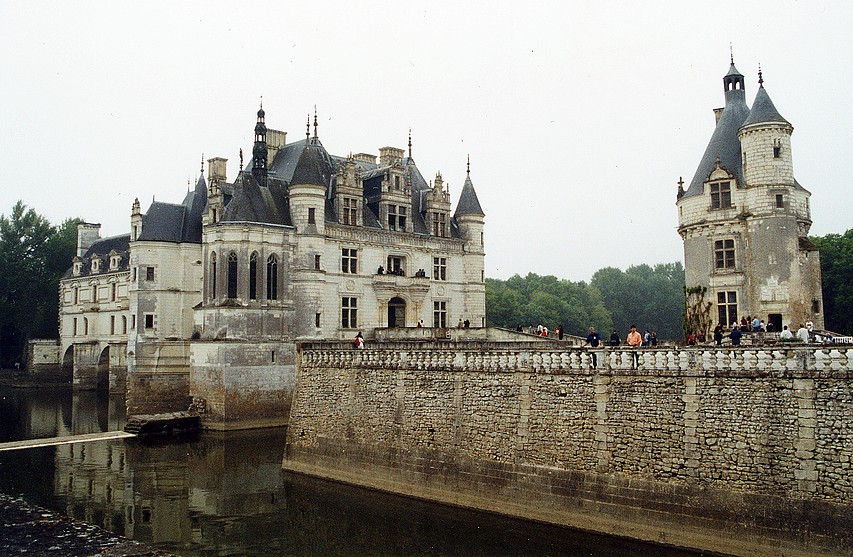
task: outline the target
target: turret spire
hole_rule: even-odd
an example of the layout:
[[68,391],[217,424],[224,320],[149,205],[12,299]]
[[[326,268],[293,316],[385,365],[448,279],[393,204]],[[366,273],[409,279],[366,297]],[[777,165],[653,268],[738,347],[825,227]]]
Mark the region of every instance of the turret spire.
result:
[[758,71],[758,80],[759,86],[763,88],[763,84],[764,82],[761,67],[759,62]]
[[466,173],[469,177],[470,175],[470,154],[468,154],[467,159],[467,164]]
[[315,103],[314,108],[314,139],[318,138],[318,122],[317,107]]
[[409,159],[412,159],[412,131],[410,126],[409,130],[408,139],[408,145]]
[[265,112],[262,106],[262,96],[260,106],[257,115],[257,122],[255,128],[255,140],[253,148],[253,164],[252,173],[261,185],[266,185],[267,169],[267,150],[266,135],[267,129],[265,123]]
[[306,129],[306,146],[308,145],[310,138],[310,112],[307,116]]
[[200,172],[202,176],[204,173],[204,155],[202,152],[201,157],[201,168]]

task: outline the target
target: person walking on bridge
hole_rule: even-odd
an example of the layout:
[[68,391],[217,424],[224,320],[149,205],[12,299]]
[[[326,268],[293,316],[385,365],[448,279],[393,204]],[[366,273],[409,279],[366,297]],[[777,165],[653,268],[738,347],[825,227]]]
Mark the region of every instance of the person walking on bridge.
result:
[[642,338],[641,334],[637,330],[636,325],[632,325],[631,330],[628,334],[626,339],[626,343],[633,349],[632,355],[633,367],[636,369],[638,366],[638,355],[636,351],[642,343]]
[[[585,340],[585,344],[582,344],[582,346],[587,345],[594,349],[599,347],[603,340],[599,333],[596,332],[594,327],[589,327],[589,333]],[[597,367],[597,355],[595,351],[591,352],[592,367],[595,368]]]

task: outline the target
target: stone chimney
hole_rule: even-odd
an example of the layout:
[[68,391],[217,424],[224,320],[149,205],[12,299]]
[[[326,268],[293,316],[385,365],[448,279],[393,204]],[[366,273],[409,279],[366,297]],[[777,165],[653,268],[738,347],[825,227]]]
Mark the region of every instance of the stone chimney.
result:
[[715,108],[713,110],[715,118],[715,125],[718,124],[724,108]]
[[226,181],[226,171],[227,159],[220,157],[215,157],[208,160],[208,180],[212,183],[221,183]]
[[355,161],[363,162],[372,164],[376,164],[376,156],[366,153],[358,153],[352,156]]
[[404,153],[403,149],[388,146],[379,148],[380,167],[392,166],[397,163],[402,163],[402,158]]
[[87,223],[79,223],[77,229],[77,257],[83,257],[86,252],[100,237],[99,231],[101,226],[99,223]]
[[268,165],[272,164],[277,153],[280,149],[286,145],[286,138],[287,132],[283,131],[270,129],[268,128],[266,133],[267,149],[267,155]]

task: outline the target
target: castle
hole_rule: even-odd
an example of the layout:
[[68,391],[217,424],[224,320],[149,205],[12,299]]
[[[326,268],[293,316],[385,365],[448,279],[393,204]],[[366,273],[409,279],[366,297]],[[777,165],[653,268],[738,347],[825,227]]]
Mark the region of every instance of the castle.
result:
[[824,327],[819,252],[807,237],[811,223],[809,193],[794,177],[791,144],[792,125],[779,114],[766,90],[759,70],[759,88],[751,109],[745,102],[744,76],[736,69],[732,58],[730,69],[724,77],[725,107],[715,110],[716,127],[694,176],[686,190],[683,180],[679,181],[677,200],[679,231],[684,243],[686,287],[702,286],[710,293],[717,323],[728,329],[748,315],[764,320],[779,332],[784,325],[795,328],[810,319],[819,329]]
[[98,381],[120,391],[129,376],[149,398],[180,392],[204,405],[211,394],[198,395],[210,373],[218,376],[223,365],[246,368],[261,359],[272,383],[278,368],[292,366],[294,339],[351,338],[361,331],[369,338],[377,328],[414,327],[445,328],[464,322],[475,327],[485,327],[484,215],[471,179],[469,163],[455,212],[451,210],[450,192],[440,172],[428,183],[414,161],[410,134],[407,154],[398,147],[381,147],[378,156],[364,153],[339,157],[328,153],[319,139],[316,113],[312,136],[309,118],[305,137],[287,144],[286,132],[267,128],[263,106],[257,113],[251,162],[240,169],[232,183],[226,180],[226,158],[209,158],[207,180],[203,173],[181,204],[154,202],[144,214],[137,199],[132,206],[130,234],[100,239],[98,225],[83,223],[78,230],[78,251],[71,268],[61,282],[61,349],[66,364],[74,367],[75,386],[92,389]]

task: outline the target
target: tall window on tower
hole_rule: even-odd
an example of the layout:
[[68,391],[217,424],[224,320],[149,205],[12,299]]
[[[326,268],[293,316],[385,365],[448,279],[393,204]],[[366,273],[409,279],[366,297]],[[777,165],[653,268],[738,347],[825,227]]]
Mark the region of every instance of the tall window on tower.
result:
[[406,226],[407,208],[404,206],[388,205],[388,226],[389,230],[393,230],[406,231]]
[[345,329],[356,328],[357,326],[357,298],[353,297],[343,297],[341,305],[341,327]]
[[238,257],[235,252],[231,252],[228,257],[227,282],[227,298],[237,298],[237,273]]
[[719,323],[723,328],[728,328],[737,324],[737,294],[733,291],[717,292],[718,316]]
[[257,299],[257,266],[258,254],[257,252],[253,252],[250,257],[249,272],[249,299],[253,300]]
[[342,248],[341,267],[342,273],[353,274],[357,274],[357,249],[346,248]]
[[735,269],[735,258],[734,239],[727,239],[725,240],[718,240],[714,242],[715,269]]
[[216,299],[216,282],[217,272],[216,253],[211,251],[210,268],[210,285],[211,299]]
[[277,300],[277,288],[278,280],[277,273],[278,263],[276,254],[273,254],[268,257],[267,261],[266,286],[266,296],[267,300]]
[[439,212],[433,212],[433,236],[445,237],[447,228],[446,225],[446,214]]
[[343,198],[343,212],[342,216],[343,224],[348,225],[357,225],[357,200],[354,198]]
[[723,209],[732,207],[731,200],[731,195],[730,182],[723,182],[719,183],[710,184],[711,205],[712,209]]

